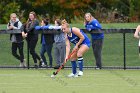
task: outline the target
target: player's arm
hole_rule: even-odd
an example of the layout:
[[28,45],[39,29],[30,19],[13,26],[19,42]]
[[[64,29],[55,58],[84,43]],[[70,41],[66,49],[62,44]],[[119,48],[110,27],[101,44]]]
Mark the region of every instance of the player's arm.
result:
[[136,29],[135,34],[134,32],[134,37],[139,39],[140,26],[140,24]]
[[78,41],[75,47],[76,48],[77,47],[78,48],[85,38],[84,37],[82,33],[81,33],[79,28],[73,27],[72,29],[73,33],[79,37],[80,38],[79,43]]
[[65,39],[66,43],[66,60],[70,52],[70,42],[65,34],[66,41]]

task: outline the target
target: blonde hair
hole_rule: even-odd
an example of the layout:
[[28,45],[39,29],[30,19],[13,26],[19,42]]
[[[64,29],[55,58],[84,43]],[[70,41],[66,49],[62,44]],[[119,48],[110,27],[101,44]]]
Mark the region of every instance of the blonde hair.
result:
[[11,13],[10,16],[11,17],[15,15],[17,17],[16,13]]
[[62,26],[65,25],[67,25],[65,26],[69,28],[70,27],[66,20],[65,19],[61,21]]
[[85,22],[87,22],[85,18],[86,15],[89,15],[92,21],[94,18],[91,13],[85,13],[85,17],[84,15]]

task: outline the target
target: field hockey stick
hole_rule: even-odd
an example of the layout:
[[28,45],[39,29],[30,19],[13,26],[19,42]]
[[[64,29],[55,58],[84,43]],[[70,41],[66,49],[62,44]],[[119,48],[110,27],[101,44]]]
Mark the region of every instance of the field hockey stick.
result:
[[72,55],[78,50],[75,50],[73,51],[69,54],[67,59],[65,61],[59,68],[56,72],[53,72],[53,74],[54,76],[58,74],[59,71],[63,68],[66,63],[71,57],[71,55]]

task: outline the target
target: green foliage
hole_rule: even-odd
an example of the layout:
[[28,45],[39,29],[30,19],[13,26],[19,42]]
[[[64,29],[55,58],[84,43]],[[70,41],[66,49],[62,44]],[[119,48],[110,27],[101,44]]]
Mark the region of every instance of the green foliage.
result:
[[8,2],[2,1],[0,5],[0,10],[1,18],[0,23],[7,23],[9,21],[10,15],[10,14],[14,12],[15,13],[19,12],[20,10],[20,5],[18,3],[14,2]]
[[[138,0],[8,0],[6,1],[0,0],[1,4],[0,5],[0,19],[1,17],[0,23],[7,23],[10,13],[15,12],[19,15],[23,14],[22,15],[21,20],[25,21],[26,20],[27,20],[29,12],[31,11],[35,11],[39,17],[42,16],[46,16],[50,18],[50,19],[52,23],[55,18],[61,18],[66,19],[70,22],[75,22],[72,20],[83,20],[83,17],[86,12],[90,12],[98,19],[102,22],[114,22],[114,20],[110,19],[114,17],[113,16],[109,16],[109,14],[112,15],[114,10],[117,10],[119,17],[123,17],[124,20],[125,15],[128,20],[128,18],[131,19],[126,21],[129,22],[135,22],[139,20],[140,18],[140,12],[138,12],[140,9],[140,1]],[[21,12],[24,11],[24,13]]]

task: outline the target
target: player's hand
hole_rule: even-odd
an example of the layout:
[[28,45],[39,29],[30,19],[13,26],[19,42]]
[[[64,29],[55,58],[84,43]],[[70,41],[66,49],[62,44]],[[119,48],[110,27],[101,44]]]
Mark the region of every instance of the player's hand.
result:
[[78,50],[78,49],[79,48],[77,44],[73,49],[73,51]]
[[64,62],[66,62],[68,58],[68,56],[66,56]]

